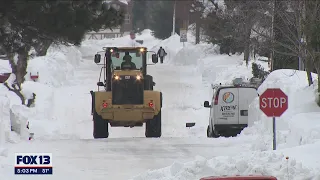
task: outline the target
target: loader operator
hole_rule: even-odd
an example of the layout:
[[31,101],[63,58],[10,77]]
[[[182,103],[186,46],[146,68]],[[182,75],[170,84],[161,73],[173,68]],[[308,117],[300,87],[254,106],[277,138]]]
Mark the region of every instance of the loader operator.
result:
[[136,69],[136,67],[135,63],[134,63],[130,60],[132,60],[132,58],[129,54],[129,52],[125,52],[125,56],[123,58],[124,62],[121,63],[121,69]]

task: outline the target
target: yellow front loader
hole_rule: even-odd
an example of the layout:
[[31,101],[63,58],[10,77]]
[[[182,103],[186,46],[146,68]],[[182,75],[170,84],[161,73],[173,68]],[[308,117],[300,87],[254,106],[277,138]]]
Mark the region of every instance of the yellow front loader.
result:
[[[162,97],[162,93],[158,91],[154,91],[153,88],[155,84],[153,81],[153,77],[147,74],[147,53],[152,51],[147,51],[147,48],[143,47],[104,47],[102,52],[98,52],[95,56],[94,61],[97,64],[102,66],[99,79],[97,91],[90,91],[92,98],[93,133],[93,138],[109,138],[108,123],[112,127],[129,127],[142,126],[145,122],[145,137],[161,137],[161,119]],[[122,68],[125,54],[129,54],[131,58],[131,62],[135,64],[135,67],[131,69],[126,69]],[[157,56],[153,51],[152,58],[152,62],[155,64],[159,61]],[[103,61],[101,63],[101,54],[98,53],[104,53]],[[103,72],[103,81],[100,80]],[[102,90],[98,89],[103,86]]]

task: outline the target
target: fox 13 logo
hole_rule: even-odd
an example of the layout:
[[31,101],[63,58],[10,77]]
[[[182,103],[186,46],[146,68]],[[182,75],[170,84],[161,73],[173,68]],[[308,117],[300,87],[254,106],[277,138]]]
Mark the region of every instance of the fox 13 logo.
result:
[[52,168],[52,154],[50,153],[16,153],[15,156],[15,164],[14,168],[15,174],[23,175],[26,174],[40,175],[45,174],[51,174],[53,173]]

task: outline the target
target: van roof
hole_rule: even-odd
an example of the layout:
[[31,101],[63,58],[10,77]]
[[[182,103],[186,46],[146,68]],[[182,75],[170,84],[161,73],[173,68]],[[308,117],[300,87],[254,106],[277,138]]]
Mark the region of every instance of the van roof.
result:
[[[221,87],[217,87],[215,94],[215,96],[220,94],[220,92],[222,89],[235,88],[242,88],[253,89],[257,90],[257,88],[253,86],[239,86],[241,87],[233,86],[219,86]],[[215,89],[214,87],[213,89]]]
[[264,176],[259,175],[255,176],[221,176],[223,177],[211,176],[202,178],[199,180],[277,180],[277,178],[273,176]]
[[234,88],[253,88],[257,90],[257,87],[253,86],[237,86],[227,85],[225,86],[213,86],[212,89],[216,88],[219,89]]

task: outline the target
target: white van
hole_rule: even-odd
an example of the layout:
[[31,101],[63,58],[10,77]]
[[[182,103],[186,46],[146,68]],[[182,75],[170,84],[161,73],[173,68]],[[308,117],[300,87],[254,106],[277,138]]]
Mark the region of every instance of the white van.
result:
[[204,107],[210,108],[210,113],[209,124],[207,130],[207,137],[218,137],[221,135],[226,136],[230,135],[234,136],[241,132],[248,124],[248,111],[249,105],[258,95],[256,87],[250,86],[235,85],[231,86],[226,86],[218,85],[213,87],[213,96],[211,102],[207,101],[204,102]]

